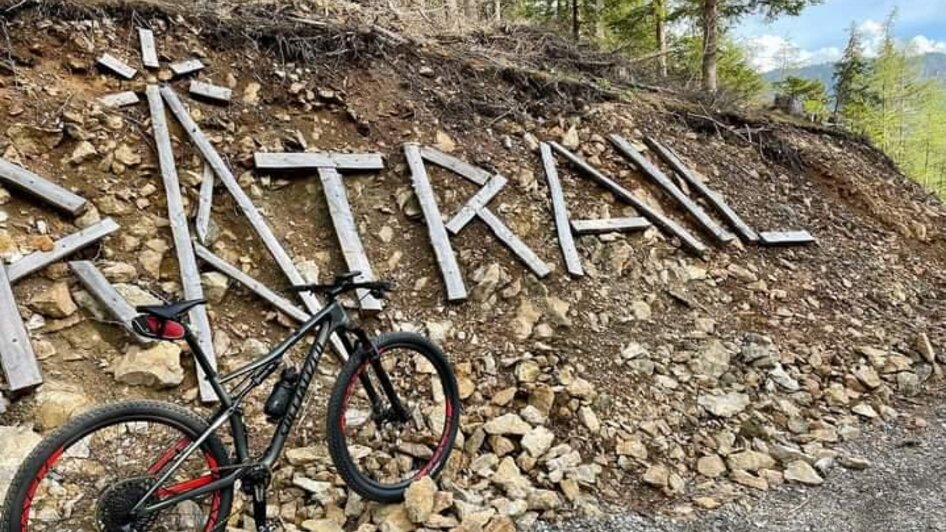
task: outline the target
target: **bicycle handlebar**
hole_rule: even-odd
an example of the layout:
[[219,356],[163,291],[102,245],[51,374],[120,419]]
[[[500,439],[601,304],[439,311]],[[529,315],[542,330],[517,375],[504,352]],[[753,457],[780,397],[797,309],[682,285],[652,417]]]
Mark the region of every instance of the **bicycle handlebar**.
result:
[[370,291],[372,296],[380,298],[384,296],[386,292],[390,292],[394,290],[393,283],[382,281],[375,281],[353,282],[353,276],[346,276],[337,278],[335,283],[329,284],[318,284],[298,285],[290,287],[290,291],[297,293],[307,292],[324,293],[333,298],[341,294],[352,290],[361,289],[366,289]]

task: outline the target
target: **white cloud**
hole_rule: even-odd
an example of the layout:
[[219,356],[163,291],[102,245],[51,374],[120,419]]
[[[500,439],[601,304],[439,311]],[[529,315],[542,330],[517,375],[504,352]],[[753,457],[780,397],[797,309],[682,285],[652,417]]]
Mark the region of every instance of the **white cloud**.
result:
[[876,56],[879,52],[882,46],[884,37],[884,24],[875,20],[868,20],[857,27],[862,37],[862,42],[865,55],[872,57]]
[[918,35],[909,41],[908,47],[911,52],[918,55],[929,53],[946,53],[946,42],[932,40],[922,35]]
[[790,40],[780,36],[769,34],[751,38],[746,43],[750,58],[750,65],[762,72],[767,72],[785,67],[789,68],[836,61],[841,55],[841,50],[837,47],[826,47],[815,50],[804,50]]

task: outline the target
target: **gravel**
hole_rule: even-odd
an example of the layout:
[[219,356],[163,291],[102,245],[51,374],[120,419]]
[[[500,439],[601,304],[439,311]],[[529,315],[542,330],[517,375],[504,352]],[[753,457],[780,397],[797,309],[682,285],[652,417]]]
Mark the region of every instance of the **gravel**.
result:
[[540,532],[576,531],[599,532],[854,532],[946,532],[946,404],[941,404],[919,415],[928,425],[922,429],[886,426],[871,429],[843,449],[848,456],[866,458],[871,464],[865,471],[852,471],[835,464],[823,486],[815,488],[792,486],[735,504],[688,521],[631,514],[614,515],[597,521],[582,519],[542,525]]

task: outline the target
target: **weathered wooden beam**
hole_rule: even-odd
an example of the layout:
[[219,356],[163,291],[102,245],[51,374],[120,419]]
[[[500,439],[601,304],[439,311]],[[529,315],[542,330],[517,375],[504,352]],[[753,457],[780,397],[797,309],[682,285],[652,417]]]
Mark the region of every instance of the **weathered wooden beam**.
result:
[[641,217],[625,217],[621,218],[576,220],[571,221],[572,230],[578,235],[595,234],[601,234],[615,232],[628,232],[644,230],[651,227],[651,223],[645,218]]
[[98,301],[112,317],[119,321],[135,340],[141,343],[151,343],[152,341],[135,333],[132,322],[139,314],[121,295],[91,261],[71,261],[69,266],[90,295]]
[[547,276],[550,272],[548,265],[543,261],[514,233],[498,218],[487,208],[484,207],[477,211],[477,215],[492,231],[501,241],[505,244],[540,278]]
[[232,95],[232,91],[229,87],[224,87],[196,80],[192,80],[189,86],[189,92],[191,95],[226,103],[230,101]]
[[103,96],[99,98],[100,104],[106,107],[113,108],[123,107],[136,104],[140,101],[138,95],[132,91],[124,91]]
[[[357,281],[374,281],[375,277],[369,260],[364,249],[347,196],[346,190],[341,176],[335,168],[323,167],[318,169],[318,173],[339,244],[348,267],[350,271],[360,271]],[[367,290],[359,289],[357,295],[360,306],[365,310],[378,311],[382,310],[381,302]]]
[[52,250],[33,252],[7,267],[7,274],[11,282],[15,283],[26,276],[39,270],[113,233],[119,229],[119,225],[110,218],[105,218],[98,223],[64,237],[55,242]]
[[262,170],[285,170],[316,169],[325,167],[343,170],[380,170],[384,168],[381,154],[374,153],[358,154],[330,153],[313,153],[309,152],[293,153],[269,153],[259,152],[254,154],[254,160],[256,168]]
[[139,28],[138,31],[140,44],[142,64],[147,68],[159,68],[160,64],[158,58],[153,34],[152,30],[144,28]]
[[97,59],[98,64],[125,79],[130,80],[136,75],[137,71],[119,59],[107,53],[105,53]]
[[478,211],[486,206],[506,184],[507,180],[502,176],[497,174],[492,176],[485,186],[484,186],[462,207],[446,225],[446,227],[452,234],[458,234],[476,215]]
[[12,392],[42,384],[42,378],[39,364],[33,351],[28,334],[15,300],[7,269],[0,263],[0,358],[8,387]]
[[[203,288],[189,231],[169,132],[166,120],[164,104],[157,85],[150,85],[145,89],[151,115],[151,125],[156,147],[165,190],[168,214],[178,262],[184,296],[187,300],[204,299]],[[200,346],[212,368],[216,370],[216,361],[210,324],[205,305],[198,305],[189,312],[190,323]],[[198,381],[201,398],[205,402],[214,402],[217,397],[202,368],[198,366]]]
[[562,186],[551,149],[548,144],[543,142],[540,146],[540,153],[550,193],[554,221],[558,238],[568,273],[574,276],[583,276],[584,273],[580,257],[569,226],[569,217]]
[[425,160],[452,171],[474,183],[480,186],[484,186],[493,175],[488,172],[464,161],[435,149],[426,146],[420,148],[420,156]]
[[524,242],[491,211],[488,208],[484,207],[475,213],[490,228],[499,240],[508,247],[527,266],[539,277],[544,277],[552,271],[546,263]]
[[742,240],[751,243],[758,242],[759,236],[724,200],[720,194],[712,190],[687,167],[675,152],[669,147],[650,137],[645,137],[645,143],[690,186],[703,196],[722,218],[726,220],[734,230],[738,233]]
[[237,267],[227,262],[199,244],[194,244],[195,250],[198,257],[212,267],[243,285],[263,299],[269,302],[280,311],[300,323],[308,320],[310,315],[285,298],[277,294],[261,283],[247,274]]
[[656,226],[666,233],[679,239],[684,248],[695,254],[702,256],[707,250],[706,245],[673,220],[665,216],[635,196],[625,188],[590,165],[585,161],[556,142],[550,142],[551,147],[571,162],[573,166],[609,190],[624,202],[632,206]]
[[436,201],[436,198],[427,174],[419,146],[415,144],[409,143],[404,145],[404,151],[406,159],[411,171],[413,187],[426,221],[430,238],[446,287],[448,300],[453,301],[467,299],[467,291]]
[[784,246],[805,245],[814,243],[815,239],[808,231],[802,230],[786,231],[782,232],[776,231],[759,233],[759,243],[764,246],[772,247],[777,246]]
[[[190,116],[187,110],[171,87],[161,87],[161,93],[172,112],[203,156],[205,160],[213,169],[216,175],[227,189],[287,278],[294,285],[302,285],[306,283],[291,258],[279,242],[261,214],[240,186],[230,170],[204,134]],[[314,314],[323,308],[317,297],[308,292],[299,295],[308,310]],[[347,360],[348,354],[337,335],[333,335],[332,344],[334,351],[341,360]]]
[[705,231],[720,243],[729,243],[736,237],[715,222],[699,205],[677,187],[675,183],[638,151],[624,138],[616,134],[610,134],[609,139],[618,151],[683,207],[698,223]]
[[81,214],[87,208],[87,201],[81,197],[54,183],[45,179],[22,167],[0,158],[0,183],[10,186],[40,199],[61,210],[74,216]]
[[205,68],[205,65],[198,59],[190,59],[177,62],[171,64],[170,67],[175,76],[184,76],[196,72]]
[[201,186],[199,192],[199,197],[197,213],[195,219],[195,230],[199,242],[205,245],[208,245],[210,221],[212,208],[214,185],[215,178],[213,169],[205,162],[203,168]]

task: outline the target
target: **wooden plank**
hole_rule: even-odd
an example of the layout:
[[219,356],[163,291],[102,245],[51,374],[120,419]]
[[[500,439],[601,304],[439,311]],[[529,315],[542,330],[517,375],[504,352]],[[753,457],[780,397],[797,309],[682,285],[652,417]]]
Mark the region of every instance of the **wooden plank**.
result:
[[487,208],[485,207],[477,211],[477,215],[493,232],[501,241],[505,244],[540,278],[547,276],[550,272],[548,265],[543,261],[514,233],[498,218]]
[[30,342],[29,336],[16,303],[7,269],[0,263],[0,358],[8,387],[12,391],[33,387],[42,383],[41,371]]
[[558,175],[553,154],[548,144],[543,142],[540,146],[540,152],[545,173],[548,183],[557,235],[565,262],[568,273],[574,276],[583,276],[584,272],[579,254],[573,238],[572,232],[569,226],[569,217],[560,178]]
[[121,295],[91,261],[71,261],[69,266],[90,295],[98,301],[108,312],[114,318],[132,335],[135,340],[141,343],[151,343],[151,340],[135,334],[132,322],[139,314]]
[[123,107],[136,104],[140,101],[138,95],[132,91],[124,91],[100,97],[98,102],[105,107],[114,108]]
[[190,59],[177,62],[171,64],[170,67],[175,76],[182,76],[196,72],[205,68],[205,65],[198,59]]
[[572,230],[577,234],[581,235],[590,234],[599,234],[615,232],[629,232],[643,230],[651,227],[651,223],[645,218],[641,217],[626,217],[620,218],[581,220],[575,220],[571,221]]
[[782,232],[778,231],[764,232],[759,232],[759,243],[764,246],[784,246],[805,245],[815,243],[815,239],[808,231],[802,230],[797,230],[793,231],[786,231]]
[[726,220],[734,230],[738,233],[742,240],[751,243],[758,242],[759,236],[724,200],[722,196],[708,187],[703,180],[698,178],[683,162],[671,148],[662,144],[653,138],[645,137],[645,143],[690,186],[703,196],[722,218]]
[[[360,238],[341,175],[333,168],[318,168],[318,172],[338,241],[349,270],[362,272],[355,281],[372,281],[376,279]],[[368,290],[361,289],[356,292],[362,310],[378,311],[382,310],[381,302],[370,294]]]
[[[157,85],[150,85],[145,89],[151,115],[151,124],[164,185],[169,219],[180,272],[184,297],[189,300],[205,299],[199,271],[189,231],[169,132],[165,114],[165,107]],[[216,361],[210,324],[205,305],[198,305],[189,312],[190,322],[198,341],[212,368],[216,371]],[[205,402],[212,402],[218,399],[201,367],[198,366],[198,381],[201,398]]]
[[[172,88],[164,86],[160,90],[171,111],[203,156],[205,160],[213,169],[216,175],[227,189],[291,284],[296,285],[306,284],[305,280],[262,216],[249,197],[242,189],[226,164],[194,121]],[[312,293],[304,293],[299,296],[311,314],[315,314],[323,308],[320,302]],[[337,335],[333,335],[331,341],[333,349],[340,360],[347,360],[348,354]]]
[[196,254],[199,258],[215,269],[226,275],[249,289],[263,299],[267,301],[283,313],[301,323],[309,319],[310,315],[285,298],[277,294],[261,283],[247,274],[237,267],[227,262],[199,244],[194,245]]
[[613,180],[606,176],[579,157],[554,141],[549,144],[554,150],[562,155],[572,163],[575,167],[610,191],[623,201],[632,206],[656,226],[669,235],[679,238],[683,247],[696,255],[703,255],[707,250],[706,245],[673,220],[660,213]]
[[0,183],[11,186],[44,201],[57,208],[74,216],[80,215],[87,208],[87,201],[81,197],[58,185],[41,177],[26,169],[0,158]]
[[144,28],[139,28],[138,30],[141,52],[141,60],[143,65],[147,68],[158,68],[161,66],[157,55],[154,37],[152,30]]
[[480,186],[484,186],[493,175],[486,171],[457,158],[430,147],[420,147],[420,156],[425,160],[452,171],[474,183]]
[[107,53],[105,53],[97,59],[99,65],[111,71],[124,79],[129,80],[135,77],[137,71],[119,59]]
[[418,145],[409,143],[404,145],[404,151],[406,159],[411,171],[413,187],[426,221],[430,238],[446,287],[448,301],[466,300],[468,294],[446,230],[444,226],[440,211],[421,156],[421,150]]
[[616,134],[610,134],[609,139],[619,152],[630,161],[669,195],[673,198],[692,216],[705,231],[720,243],[728,243],[735,239],[735,236],[727,231],[713,220],[698,204],[680,190],[666,175],[639,152],[624,138]]
[[7,267],[7,273],[11,282],[15,283],[30,274],[42,269],[51,264],[113,233],[119,229],[119,225],[110,218],[105,218],[98,223],[64,237],[56,241],[52,250],[48,251],[38,251],[30,254]]
[[189,86],[189,93],[192,95],[209,99],[221,102],[229,102],[232,95],[232,89],[196,80],[192,80]]
[[462,207],[446,225],[446,227],[452,234],[458,234],[475,216],[480,209],[485,207],[500,190],[506,185],[507,181],[503,176],[497,174],[492,176],[485,186],[484,186]]
[[254,160],[256,168],[262,170],[277,170],[316,169],[326,167],[334,167],[340,170],[383,170],[383,160],[381,154],[375,153],[355,154],[333,153],[312,153],[308,152],[294,153],[269,153],[259,152],[254,154]]
[[201,185],[199,193],[198,209],[195,219],[195,230],[198,240],[201,244],[208,245],[209,231],[212,206],[214,184],[215,178],[213,170],[210,165],[205,162],[203,169]]

